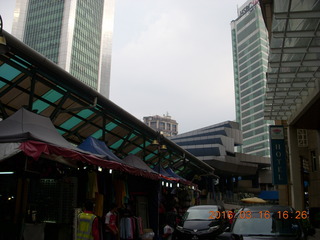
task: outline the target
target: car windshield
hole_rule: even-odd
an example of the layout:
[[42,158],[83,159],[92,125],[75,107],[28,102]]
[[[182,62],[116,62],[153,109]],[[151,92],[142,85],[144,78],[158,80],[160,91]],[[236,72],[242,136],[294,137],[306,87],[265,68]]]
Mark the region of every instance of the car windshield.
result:
[[241,218],[238,216],[233,227],[232,232],[236,234],[247,235],[276,235],[280,236],[299,235],[301,232],[300,226],[297,220],[293,219],[280,219],[276,217],[275,218],[276,214],[269,218],[262,216],[258,213],[251,213],[251,218],[244,218],[246,217]]
[[208,219],[212,218],[212,211],[218,211],[218,209],[200,208],[196,208],[192,209],[193,208],[189,209],[188,210],[185,214],[184,213],[183,220],[187,221],[190,220],[210,220]]

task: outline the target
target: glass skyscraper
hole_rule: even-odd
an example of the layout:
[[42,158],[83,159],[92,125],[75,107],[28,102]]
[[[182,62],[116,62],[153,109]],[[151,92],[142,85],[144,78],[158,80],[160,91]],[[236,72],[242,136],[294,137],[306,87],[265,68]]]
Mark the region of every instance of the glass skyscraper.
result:
[[46,57],[92,88],[98,91],[107,98],[109,97],[110,81],[111,57],[114,13],[114,0],[70,0],[66,1],[62,0],[47,0],[43,1],[35,0],[16,0],[12,33],[16,37],[21,40],[32,48]]
[[236,121],[240,124],[240,128],[243,133],[243,144],[238,151],[243,153],[266,157],[270,156],[269,137],[268,126],[274,122],[264,120],[264,106],[266,87],[266,73],[268,65],[268,53],[269,49],[268,40],[268,34],[264,22],[258,0],[249,0],[238,9],[238,18],[231,22],[232,41],[233,53],[234,78],[236,113]]

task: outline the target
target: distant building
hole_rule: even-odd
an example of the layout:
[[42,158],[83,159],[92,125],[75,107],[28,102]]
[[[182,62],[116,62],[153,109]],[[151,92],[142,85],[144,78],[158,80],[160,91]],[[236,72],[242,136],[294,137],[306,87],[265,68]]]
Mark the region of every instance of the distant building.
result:
[[114,4],[115,0],[100,0],[88,1],[84,0],[52,1],[26,0],[16,0],[12,30],[12,34],[17,38],[58,65],[62,68],[87,85],[101,93],[104,97],[109,98],[112,42],[114,17]]
[[234,80],[236,112],[236,121],[240,124],[240,128],[243,134],[243,144],[238,151],[247,154],[269,157],[270,155],[269,137],[268,126],[275,123],[264,119],[264,108],[266,89],[266,72],[268,68],[269,43],[268,38],[268,33],[264,23],[260,7],[258,0],[248,0],[238,10],[238,17],[231,22],[232,43],[233,53]]
[[161,116],[157,115],[153,116],[149,116],[143,117],[143,122],[151,128],[155,130],[156,131],[162,132],[163,136],[167,137],[174,136],[178,134],[178,123],[168,115],[168,113],[165,115]]
[[[215,191],[220,196],[227,196],[229,192],[229,199],[233,197],[233,193],[242,192],[246,192],[256,194],[263,190],[269,190],[274,188],[271,183],[270,158],[240,153],[235,151],[235,147],[241,146],[243,140],[241,131],[238,123],[231,121],[227,121],[221,123],[184,133],[170,138],[175,143],[201,160],[215,168],[215,172],[220,178]],[[178,166],[172,165],[173,168]],[[208,191],[212,191],[212,189],[208,189]]]

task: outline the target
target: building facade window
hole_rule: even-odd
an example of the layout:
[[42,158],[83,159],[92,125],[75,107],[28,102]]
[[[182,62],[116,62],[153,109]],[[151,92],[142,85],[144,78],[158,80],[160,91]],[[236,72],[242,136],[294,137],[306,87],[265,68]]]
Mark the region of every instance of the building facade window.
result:
[[160,116],[159,115],[143,117],[143,119],[144,123],[156,131],[162,132],[163,136],[168,137],[174,136],[178,134],[178,123],[168,115],[168,112],[166,115]]
[[298,145],[298,147],[308,147],[307,131],[306,129],[297,129]]
[[165,123],[164,122],[160,122],[159,127],[161,130],[165,130]]
[[319,167],[318,165],[319,165],[318,159],[316,155],[316,152],[315,151],[311,151],[311,164],[312,170],[313,172],[318,171]]
[[[263,114],[265,96],[266,82],[266,73],[268,66],[268,34],[263,19],[260,7],[258,0],[254,3],[247,1],[239,10],[238,18],[231,22],[233,56],[234,64],[234,78],[236,110],[236,119],[240,124],[240,128],[243,134],[243,144],[239,150],[243,153],[266,157],[270,156],[269,139],[269,135],[264,129],[270,124],[274,124],[274,122],[270,122],[264,119],[264,112]],[[250,5],[250,11],[244,11]],[[240,14],[243,11],[246,13]]]

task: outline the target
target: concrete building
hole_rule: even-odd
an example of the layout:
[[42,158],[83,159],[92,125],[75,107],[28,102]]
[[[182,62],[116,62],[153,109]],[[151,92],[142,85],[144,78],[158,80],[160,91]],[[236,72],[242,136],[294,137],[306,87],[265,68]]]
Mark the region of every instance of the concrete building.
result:
[[216,194],[229,198],[234,197],[233,193],[247,192],[256,195],[262,190],[274,190],[271,184],[270,163],[270,159],[265,157],[251,155],[235,152],[235,147],[241,146],[243,140],[241,131],[237,122],[228,121],[213,125],[174,136],[170,138],[173,141],[178,145],[209,165],[215,168],[215,172],[220,178],[219,183],[215,188]]
[[87,1],[83,0],[53,1],[21,0],[16,0],[16,4],[12,29],[12,34],[35,50],[40,53],[77,78],[95,90],[99,91],[105,97],[109,98],[111,58],[114,12],[114,0],[104,0]]
[[168,115],[168,113],[165,115],[161,116],[157,115],[153,116],[149,116],[143,117],[143,122],[148,126],[154,130],[162,133],[163,136],[168,137],[174,136],[178,134],[178,123]]
[[284,126],[286,131],[287,162],[288,184],[278,186],[281,191],[280,202],[291,205],[299,211],[310,207],[310,217],[316,227],[320,227],[320,193],[319,189],[320,181],[320,163],[319,159],[320,153],[320,80],[320,43],[319,39],[320,31],[319,27],[320,21],[320,2],[316,0],[288,0],[278,1],[260,0],[265,23],[269,32],[270,49],[269,66],[267,77],[267,87],[265,107],[265,115],[266,119],[276,120],[277,124]]
[[268,65],[268,54],[269,50],[268,39],[268,34],[264,24],[258,0],[249,0],[242,5],[238,10],[238,17],[231,22],[232,41],[233,53],[234,78],[236,113],[236,121],[240,123],[240,128],[243,134],[243,144],[239,149],[240,152],[253,155],[269,157],[270,153],[268,125],[275,123],[264,119],[264,105],[266,85],[266,73]]

